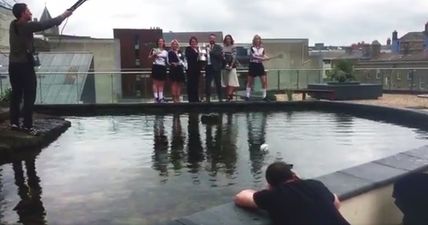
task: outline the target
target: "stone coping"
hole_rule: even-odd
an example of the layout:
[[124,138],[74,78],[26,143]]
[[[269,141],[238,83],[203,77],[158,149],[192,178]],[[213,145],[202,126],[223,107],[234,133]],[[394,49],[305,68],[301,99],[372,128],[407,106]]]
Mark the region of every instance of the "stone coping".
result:
[[40,113],[65,116],[86,116],[109,115],[157,114],[163,114],[186,113],[192,112],[199,113],[222,112],[246,112],[250,111],[254,112],[261,111],[277,112],[304,111],[310,110],[342,113],[346,113],[358,117],[366,118],[377,121],[382,121],[428,130],[428,112],[414,109],[394,108],[383,106],[360,104],[362,103],[354,103],[335,101],[292,101],[290,102],[234,102],[228,103],[224,102],[200,103],[177,103],[155,104],[151,103],[121,104],[87,104],[65,105],[36,105],[35,110]]
[[[45,113],[53,113],[61,115],[80,115],[85,116],[118,114],[117,115],[142,113],[147,114],[158,114],[200,112],[200,113],[215,112],[278,111],[286,112],[311,110],[341,113],[346,113],[358,117],[397,124],[428,131],[428,113],[411,109],[393,108],[382,106],[343,102],[317,101],[298,101],[294,102],[256,102],[208,103],[168,104],[116,104],[94,105],[40,105],[36,106],[37,111]],[[315,178],[321,181],[333,192],[337,194],[342,201],[369,191],[392,183],[401,177],[413,172],[428,170],[428,145],[420,148],[407,151],[391,156]],[[172,221],[162,224],[175,225],[202,225],[241,224],[254,225],[270,223],[266,213],[259,210],[247,210],[237,207],[232,202],[209,209]]]
[[34,122],[34,126],[40,131],[40,135],[36,136],[32,136],[21,131],[13,131],[9,129],[7,125],[3,124],[0,128],[0,165],[6,163],[24,158],[31,155],[36,155],[40,152],[42,148],[50,144],[69,128],[71,124],[70,122],[60,118],[37,118]]

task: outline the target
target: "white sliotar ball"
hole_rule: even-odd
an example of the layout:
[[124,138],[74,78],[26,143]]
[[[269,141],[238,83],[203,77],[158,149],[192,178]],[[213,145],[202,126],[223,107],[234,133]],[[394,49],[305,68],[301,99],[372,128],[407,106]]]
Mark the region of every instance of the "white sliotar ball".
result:
[[261,151],[267,151],[269,148],[268,144],[265,143],[261,145],[260,148]]

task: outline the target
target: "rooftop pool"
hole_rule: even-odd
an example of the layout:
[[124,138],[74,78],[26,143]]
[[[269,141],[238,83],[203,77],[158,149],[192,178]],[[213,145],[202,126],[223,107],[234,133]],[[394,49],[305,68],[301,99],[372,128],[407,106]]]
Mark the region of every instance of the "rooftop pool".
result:
[[[211,124],[201,124],[201,114],[195,113],[156,115],[99,116],[91,117],[67,117],[73,126],[57,140],[34,156],[22,161],[0,166],[0,224],[28,223],[35,224],[88,225],[101,224],[105,225],[116,224],[130,225],[153,224],[188,215],[204,209],[231,201],[234,194],[244,188],[265,188],[264,169],[275,160],[283,160],[293,164],[296,172],[306,179],[320,176],[426,145],[428,138],[428,132],[395,124],[355,117],[349,114],[318,111],[292,111],[287,112],[260,112],[216,113],[221,119]],[[260,146],[265,143],[270,147],[261,151]]]

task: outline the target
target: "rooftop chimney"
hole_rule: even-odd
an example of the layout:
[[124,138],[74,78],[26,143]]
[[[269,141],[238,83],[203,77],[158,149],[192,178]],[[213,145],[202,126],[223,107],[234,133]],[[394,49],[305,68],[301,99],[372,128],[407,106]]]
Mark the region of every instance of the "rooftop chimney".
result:
[[398,37],[398,32],[396,31],[395,30],[392,34],[392,44],[391,49],[392,53],[394,53],[398,54],[400,51],[400,43]]
[[398,32],[395,30],[392,34],[392,40],[395,41],[393,40],[398,40]]

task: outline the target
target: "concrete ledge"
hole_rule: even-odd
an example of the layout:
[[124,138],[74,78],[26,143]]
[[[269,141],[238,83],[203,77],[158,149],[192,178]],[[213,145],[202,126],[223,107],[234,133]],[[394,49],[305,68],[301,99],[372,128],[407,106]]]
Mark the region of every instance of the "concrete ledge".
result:
[[69,128],[71,124],[70,122],[60,118],[42,118],[34,120],[34,126],[42,133],[38,136],[32,136],[25,133],[21,131],[11,131],[4,123],[0,130],[0,164],[5,163],[17,158],[24,157],[28,154],[37,154],[43,147],[48,145],[60,136],[64,132]]
[[[382,84],[371,84],[348,82],[350,83],[344,82],[346,83],[330,83],[312,84],[308,84],[308,89],[331,90],[335,92],[334,99],[339,100],[343,100],[366,99],[376,99],[382,96]],[[331,95],[327,93],[311,93],[310,96],[319,99],[331,99]]]
[[55,115],[86,116],[103,115],[118,115],[141,114],[152,114],[179,113],[198,112],[202,113],[211,112],[246,112],[250,110],[255,112],[264,111],[268,111],[275,112],[280,111],[284,112],[293,111],[304,111],[308,110],[347,113],[355,116],[378,121],[384,121],[422,129],[428,130],[428,113],[410,109],[392,108],[388,107],[341,102],[321,101],[295,101],[293,102],[233,102],[229,103],[225,102],[201,103],[177,103],[155,104],[151,103],[135,104],[100,104],[96,105],[88,104],[64,105],[36,105],[35,110],[40,113]]

